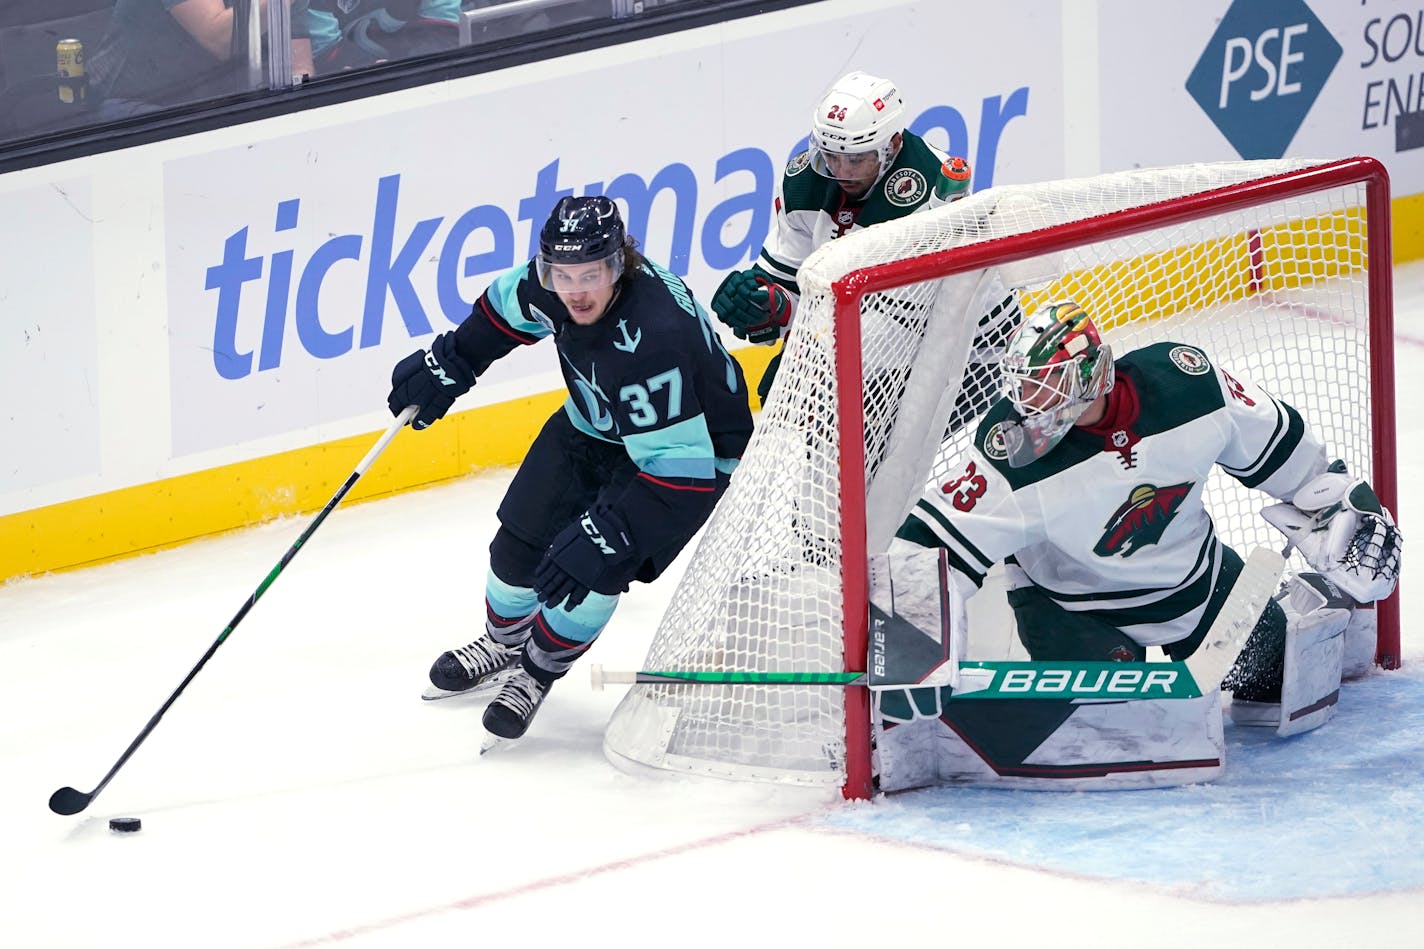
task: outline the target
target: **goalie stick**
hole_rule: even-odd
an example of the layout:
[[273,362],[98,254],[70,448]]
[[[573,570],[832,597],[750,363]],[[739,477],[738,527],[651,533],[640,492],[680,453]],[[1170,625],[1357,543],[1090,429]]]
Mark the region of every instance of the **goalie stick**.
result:
[[1270,548],[1258,547],[1249,555],[1226,600],[1199,647],[1185,662],[1197,683],[1206,690],[1217,688],[1231,668],[1270,599],[1276,592],[1286,567],[1286,558]]
[[[920,682],[875,683],[874,690],[938,689],[950,699],[1104,699],[1116,701],[1136,699],[1191,699],[1204,694],[1185,662],[1144,663],[1044,661],[964,661],[959,663],[959,687],[927,686]],[[843,673],[645,670],[636,672],[608,671],[595,663],[590,669],[593,688],[600,691],[605,684],[724,685],[746,684],[871,687],[869,674],[853,672]]]
[[106,786],[154,729],[168,710],[303,546],[405,424],[413,418],[420,407],[413,405],[406,408],[392,423],[294,543],[288,549],[174,691],[153,716],[94,789],[86,793],[67,786],[56,790],[49,799],[50,810],[61,815],[72,815],[83,811]]

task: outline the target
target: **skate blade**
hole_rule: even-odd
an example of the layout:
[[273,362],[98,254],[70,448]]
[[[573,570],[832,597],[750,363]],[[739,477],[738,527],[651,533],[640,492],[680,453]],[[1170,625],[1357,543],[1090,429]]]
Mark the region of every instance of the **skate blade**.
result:
[[480,757],[484,757],[490,754],[499,752],[515,743],[518,739],[507,739],[487,732],[483,739],[479,753]]

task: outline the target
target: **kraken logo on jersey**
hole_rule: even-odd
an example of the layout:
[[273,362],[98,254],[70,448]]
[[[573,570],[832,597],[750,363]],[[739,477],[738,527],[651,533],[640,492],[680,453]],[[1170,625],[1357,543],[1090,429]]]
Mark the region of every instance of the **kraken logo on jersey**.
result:
[[1095,553],[1104,557],[1118,555],[1127,557],[1143,546],[1157,544],[1194,484],[1188,482],[1166,487],[1142,484],[1132,489],[1128,500],[1116,510],[1105,526],[1105,532],[1093,549]]
[[615,425],[615,421],[609,409],[609,400],[598,384],[596,378],[597,370],[595,365],[591,371],[591,378],[586,378],[562,352],[561,357],[575,375],[574,386],[570,393],[576,393],[581,401],[584,416],[597,432],[604,433],[611,431]]
[[529,311],[531,316],[551,333],[555,332],[555,327],[552,318],[549,316],[537,306],[530,304]]

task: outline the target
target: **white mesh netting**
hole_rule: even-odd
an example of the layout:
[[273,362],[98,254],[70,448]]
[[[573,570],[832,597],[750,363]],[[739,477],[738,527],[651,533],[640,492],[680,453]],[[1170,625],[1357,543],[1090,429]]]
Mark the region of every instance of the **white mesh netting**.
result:
[[[1165,220],[1189,196],[1311,168],[1321,162],[1273,161],[1200,164],[990,190],[938,209],[848,235],[819,249],[799,274],[802,296],[777,379],[742,463],[711,520],[657,631],[643,668],[652,670],[837,672],[846,668],[842,541],[846,531],[864,530],[870,553],[884,548],[922,487],[941,476],[973,434],[973,420],[998,394],[995,349],[1018,316],[1051,300],[1072,298],[1087,307],[1118,354],[1166,337],[1199,345],[1219,362],[1296,406],[1355,473],[1371,475],[1371,415],[1364,184],[1339,186],[1116,236],[1111,216],[1079,246],[1034,245],[1025,259],[1023,234],[1151,205]],[[614,763],[730,777],[835,786],[846,780],[845,690],[807,685],[657,685],[633,686],[606,729],[605,751]],[[977,268],[864,295],[860,303],[862,378],[837,380],[833,284],[850,272],[993,241],[992,253]],[[866,523],[843,525],[837,437],[838,398],[857,394],[864,408]],[[1217,474],[1206,499],[1225,541],[1243,550],[1276,540],[1257,512],[1264,498]]]

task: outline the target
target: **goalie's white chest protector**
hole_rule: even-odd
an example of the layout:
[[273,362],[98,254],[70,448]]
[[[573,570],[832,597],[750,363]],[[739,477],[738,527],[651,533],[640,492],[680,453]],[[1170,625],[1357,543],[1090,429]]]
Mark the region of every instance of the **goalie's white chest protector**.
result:
[[1200,349],[1163,342],[1118,359],[1119,391],[1114,398],[1136,400],[1135,410],[1099,430],[1076,428],[1045,456],[1022,468],[1010,468],[999,428],[1013,410],[1005,399],[989,410],[957,474],[923,496],[899,536],[948,548],[956,565],[978,583],[992,564],[1011,556],[1031,582],[1069,611],[1093,611],[1145,646],[1173,642],[1190,633],[1200,619],[1221,564],[1222,550],[1202,497],[1214,468],[1277,497],[1287,497],[1325,465],[1324,450],[1294,409],[1210,363]]

